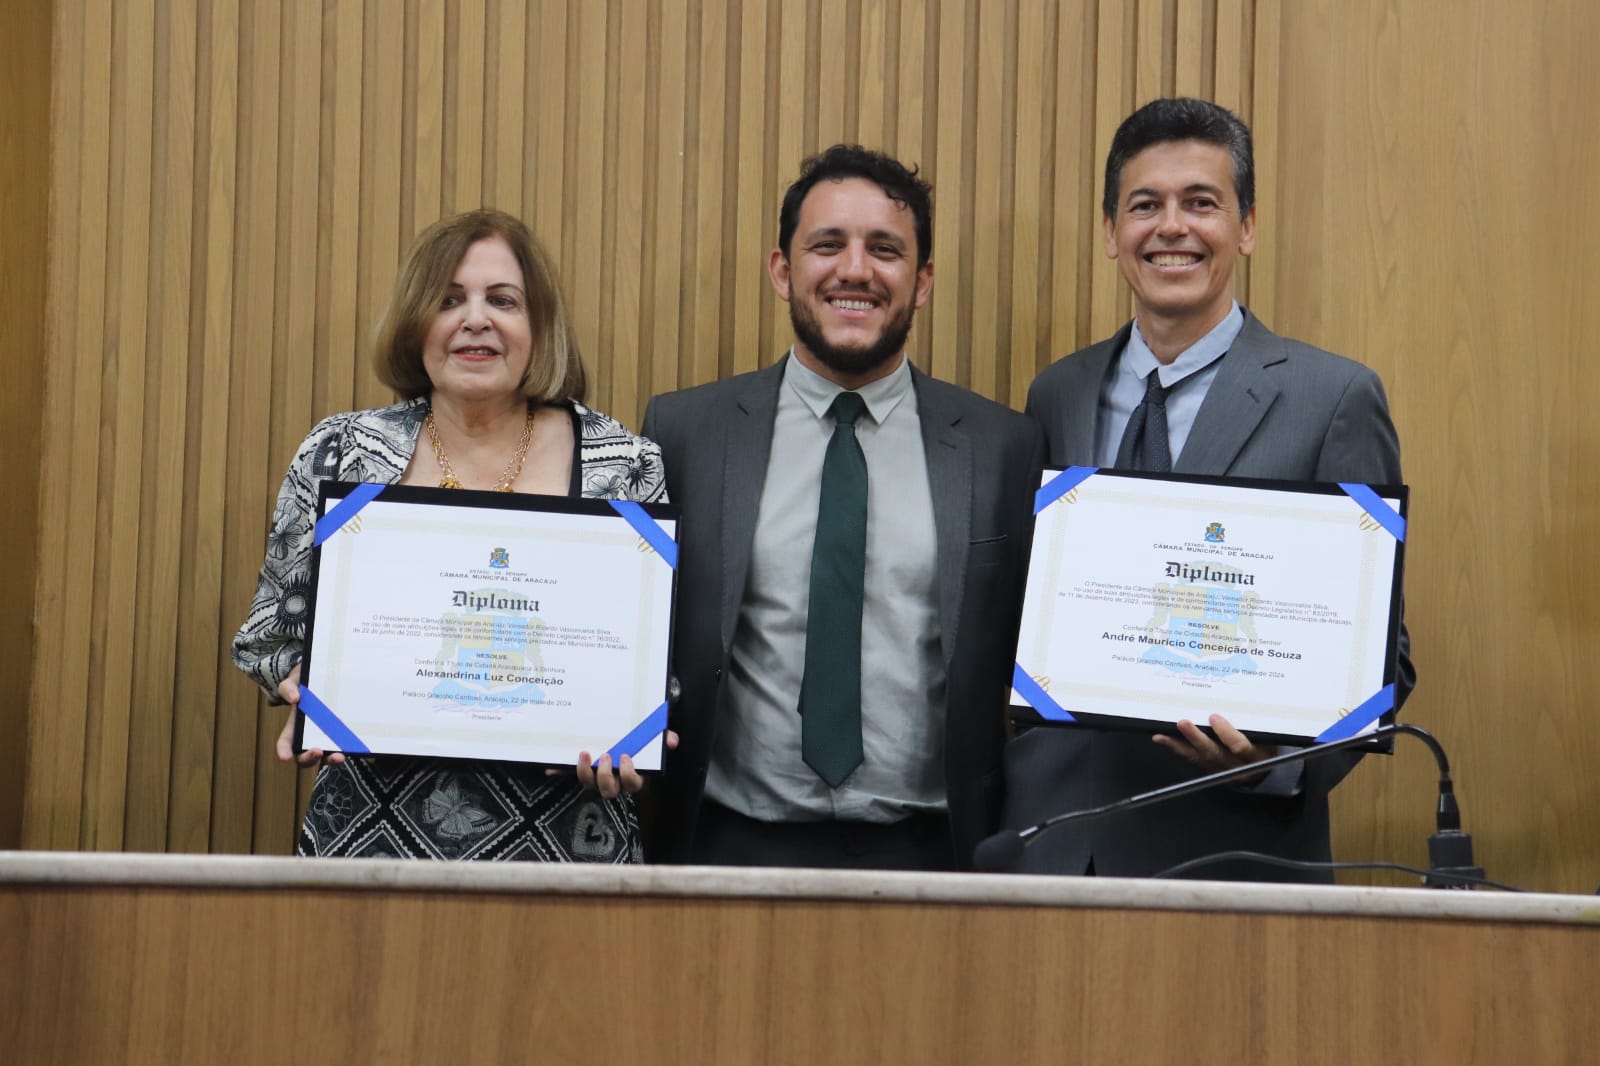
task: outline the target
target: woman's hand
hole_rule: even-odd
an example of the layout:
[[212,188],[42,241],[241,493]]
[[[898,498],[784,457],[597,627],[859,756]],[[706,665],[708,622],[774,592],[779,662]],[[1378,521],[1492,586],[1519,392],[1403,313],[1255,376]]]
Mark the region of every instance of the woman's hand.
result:
[[309,749],[297,755],[293,751],[292,747],[296,714],[300,697],[299,681],[302,667],[297,663],[288,675],[277,686],[278,694],[290,705],[286,723],[277,740],[276,753],[279,760],[285,762],[294,761],[304,769],[325,761],[335,766],[346,761],[343,753],[336,752],[325,755],[320,749]]
[[[644,786],[645,781],[635,768],[630,756],[623,754],[615,771],[609,753],[602,754],[597,762],[592,761],[589,751],[581,751],[575,769],[580,785],[586,790],[598,791],[603,799],[614,799],[623,792],[636,793]],[[668,729],[663,736],[666,749],[673,750],[678,746],[678,737],[675,731]]]

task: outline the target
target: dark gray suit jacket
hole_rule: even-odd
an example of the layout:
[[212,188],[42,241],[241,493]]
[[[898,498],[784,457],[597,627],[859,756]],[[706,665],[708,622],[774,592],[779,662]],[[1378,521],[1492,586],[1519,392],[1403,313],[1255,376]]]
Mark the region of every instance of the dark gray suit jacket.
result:
[[[1398,442],[1379,377],[1364,365],[1274,334],[1247,312],[1244,327],[1220,367],[1173,469],[1180,473],[1325,482],[1402,483]],[[1030,845],[1020,868],[1030,872],[1083,873],[1092,854],[1096,874],[1145,877],[1191,858],[1226,850],[1256,850],[1296,859],[1327,861],[1330,857],[1327,793],[1353,767],[1355,756],[1334,755],[1305,764],[1299,795],[1281,798],[1225,787],[1097,820],[1056,828]],[[1007,747],[1005,826],[1020,829],[1063,811],[1090,807],[1198,776],[1201,771],[1155,745],[1145,734],[1036,727]],[[1030,388],[1028,408],[1046,430],[1050,466],[1095,465],[1096,422],[1102,382],[1130,337],[1131,323],[1111,338],[1053,363]],[[1192,877],[1331,882],[1332,876],[1258,864],[1228,864],[1206,867]],[[1396,689],[1401,701],[1415,683],[1403,626]]]
[[[1000,797],[999,769],[1020,599],[1032,524],[1031,501],[1043,462],[1043,439],[1036,424],[1014,411],[912,369],[935,516],[941,637],[948,682],[944,761],[956,859],[967,868],[975,844],[997,826]],[[652,399],[641,432],[661,445],[670,499],[683,510],[673,663],[683,692],[672,722],[681,738],[655,793],[647,851],[653,861],[686,862],[725,688],[723,684],[750,563],[757,514],[766,474],[784,360],[763,370]]]

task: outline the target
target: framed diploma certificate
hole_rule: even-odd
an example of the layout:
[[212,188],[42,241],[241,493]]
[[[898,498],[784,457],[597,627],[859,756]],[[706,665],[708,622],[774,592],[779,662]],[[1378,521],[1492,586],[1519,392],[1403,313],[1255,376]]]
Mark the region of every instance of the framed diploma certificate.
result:
[[675,581],[677,510],[666,505],[324,481],[313,548],[311,618],[306,644],[295,749],[485,759],[572,766],[581,752],[630,756],[642,772],[661,769]]
[[1319,484],[1147,474],[1077,467],[1046,472],[1034,505],[1037,517],[1013,682],[1012,717],[1021,722],[1172,732],[1181,718],[1203,725],[1216,712],[1257,741],[1298,744],[1357,735],[1392,719],[1408,489],[1358,484]]

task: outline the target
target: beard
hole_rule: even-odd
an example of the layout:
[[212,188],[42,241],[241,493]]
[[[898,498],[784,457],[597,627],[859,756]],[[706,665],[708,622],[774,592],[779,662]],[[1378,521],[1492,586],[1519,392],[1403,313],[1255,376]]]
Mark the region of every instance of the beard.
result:
[[879,368],[902,351],[911,328],[915,307],[909,304],[885,324],[875,341],[865,346],[842,347],[833,345],[827,340],[819,323],[808,304],[798,301],[790,301],[791,325],[798,341],[825,366],[840,374],[854,376],[866,374]]

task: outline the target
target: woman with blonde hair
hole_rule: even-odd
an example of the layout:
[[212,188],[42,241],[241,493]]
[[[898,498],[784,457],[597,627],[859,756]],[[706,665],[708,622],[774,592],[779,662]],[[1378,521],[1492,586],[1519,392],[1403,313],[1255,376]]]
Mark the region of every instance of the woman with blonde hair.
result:
[[479,210],[440,220],[418,236],[403,266],[376,336],[377,375],[402,398],[390,407],[332,415],[315,426],[298,450],[279,493],[256,596],[232,647],[234,660],[275,702],[290,704],[288,721],[276,744],[279,759],[320,766],[298,842],[299,854],[620,862],[639,861],[638,824],[631,795],[642,783],[628,758],[614,769],[606,755],[594,766],[583,753],[573,776],[513,763],[383,756],[360,758],[291,749],[309,601],[309,571],[319,480],[328,479],[658,502],[666,498],[659,448],[584,404],[586,374],[549,256],[519,220],[498,211]]

